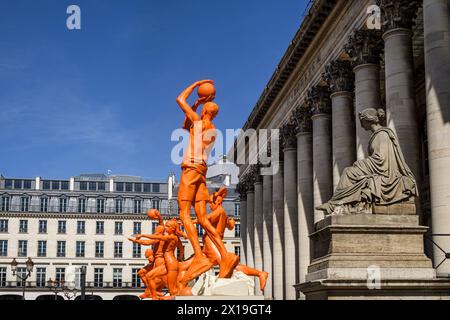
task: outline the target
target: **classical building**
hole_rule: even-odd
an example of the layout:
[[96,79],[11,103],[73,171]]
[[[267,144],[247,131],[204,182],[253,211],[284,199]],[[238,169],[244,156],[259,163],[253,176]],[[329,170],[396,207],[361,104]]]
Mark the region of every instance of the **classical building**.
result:
[[[312,254],[318,240],[310,236],[324,218],[324,214],[314,208],[330,199],[344,169],[359,159],[366,158],[370,135],[362,129],[358,119],[358,113],[367,108],[384,108],[387,114],[387,126],[397,134],[404,156],[418,183],[420,195],[415,203],[420,225],[428,227],[428,237],[424,245],[427,256],[432,259],[437,279],[450,276],[450,263],[447,259],[450,251],[450,18],[450,3],[446,0],[381,0],[377,1],[361,0],[316,0],[311,2],[309,11],[244,126],[243,130],[280,129],[280,147],[279,170],[273,175],[262,175],[260,167],[256,158],[239,161],[240,171],[238,188],[241,197],[242,215],[242,260],[248,265],[262,268],[271,274],[265,293],[267,298],[282,299],[294,299],[299,297],[294,286],[307,282],[308,267],[314,258]],[[237,140],[234,150],[238,158],[239,149],[246,150],[245,156],[258,155],[253,149],[258,146],[244,137]]]

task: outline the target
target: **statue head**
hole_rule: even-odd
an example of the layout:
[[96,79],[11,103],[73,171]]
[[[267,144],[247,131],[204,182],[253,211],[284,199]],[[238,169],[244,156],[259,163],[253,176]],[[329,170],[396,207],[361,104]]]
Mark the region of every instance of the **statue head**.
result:
[[145,257],[150,261],[148,262],[153,262],[154,258],[154,253],[152,249],[147,249],[145,252]]
[[177,221],[174,219],[170,219],[172,220],[168,220],[165,225],[168,234],[172,234],[176,233],[177,230],[179,226],[178,225]]
[[165,228],[164,226],[160,225],[158,225],[155,229],[155,234],[164,234]]
[[364,129],[368,131],[373,130],[374,125],[375,126],[379,126],[383,124],[385,119],[385,111],[382,109],[368,108],[359,113],[359,117],[361,124],[361,125]]
[[212,121],[217,115],[219,111],[219,108],[217,104],[213,102],[208,102],[206,103],[205,103],[202,109],[201,116],[202,120],[207,114],[209,116]]

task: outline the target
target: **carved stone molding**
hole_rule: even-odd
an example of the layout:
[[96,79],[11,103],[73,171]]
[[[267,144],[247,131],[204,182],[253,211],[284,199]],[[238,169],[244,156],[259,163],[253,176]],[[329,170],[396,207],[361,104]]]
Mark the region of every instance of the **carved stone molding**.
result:
[[236,186],[236,192],[239,193],[241,202],[242,201],[245,201],[247,198],[247,191],[246,187],[245,176],[241,176],[238,183]]
[[296,124],[293,118],[291,118],[288,122],[283,125],[280,130],[280,134],[282,143],[282,146],[283,150],[284,150],[297,147],[297,141],[296,134],[297,136],[296,128]]
[[378,30],[357,30],[349,37],[348,42],[344,47],[344,49],[349,56],[351,57],[353,66],[354,67],[364,64],[380,64],[380,56],[382,52],[384,45],[382,38],[382,32]]
[[306,103],[310,111],[312,116],[322,114],[331,114],[331,101],[329,88],[324,86],[313,86],[308,92]]
[[415,20],[417,17],[417,12],[421,4],[421,1],[415,0],[377,0],[377,4],[381,10],[381,20],[383,31],[386,32],[394,29],[401,28],[411,29],[415,24]]
[[330,62],[326,67],[323,75],[323,79],[328,83],[331,93],[342,92],[344,91],[349,92],[354,92],[354,75],[352,66],[350,61],[336,60]]
[[311,133],[312,131],[311,111],[309,107],[307,105],[303,104],[302,106],[298,107],[294,110],[293,117],[294,120],[296,125],[296,132],[297,134],[302,133]]

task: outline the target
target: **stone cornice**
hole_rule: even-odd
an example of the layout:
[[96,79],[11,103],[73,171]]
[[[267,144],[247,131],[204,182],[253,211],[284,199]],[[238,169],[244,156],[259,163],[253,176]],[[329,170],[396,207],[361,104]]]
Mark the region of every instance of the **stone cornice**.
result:
[[323,75],[323,79],[328,83],[331,93],[342,92],[353,92],[354,88],[354,75],[352,66],[350,61],[336,60],[330,62],[326,67]]
[[417,13],[422,1],[414,0],[377,0],[377,5],[381,8],[382,26],[384,32],[399,28],[403,28],[411,30],[415,24],[415,20],[417,17]]
[[316,0],[306,16],[295,36],[280,62],[266,87],[244,126],[244,130],[251,128],[257,128],[264,116],[293,72],[298,63],[312,42],[326,19],[337,3],[337,0]]
[[324,86],[317,86],[319,85],[313,87],[308,91],[308,95],[306,101],[307,106],[310,110],[312,116],[323,114],[331,114],[331,101],[329,88]]
[[344,49],[349,56],[351,57],[353,66],[354,67],[364,64],[380,64],[380,56],[382,52],[383,48],[382,32],[378,30],[365,30],[361,29],[353,32],[353,34],[349,37],[348,42],[344,47]]

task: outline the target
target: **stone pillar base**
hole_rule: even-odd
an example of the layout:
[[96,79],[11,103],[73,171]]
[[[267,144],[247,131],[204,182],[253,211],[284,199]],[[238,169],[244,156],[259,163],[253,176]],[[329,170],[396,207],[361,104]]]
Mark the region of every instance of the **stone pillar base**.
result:
[[316,232],[310,235],[314,243],[313,260],[309,266],[305,282],[295,286],[299,297],[301,291],[308,299],[390,299],[433,297],[440,298],[444,296],[450,298],[450,279],[444,280],[437,280],[431,261],[424,253],[424,243],[423,236],[428,228],[419,225],[418,215],[397,215],[358,214],[352,215],[329,216],[317,224]]

